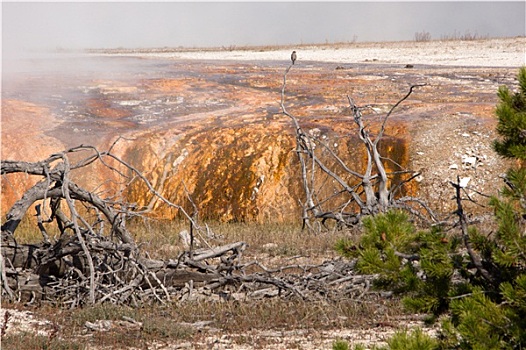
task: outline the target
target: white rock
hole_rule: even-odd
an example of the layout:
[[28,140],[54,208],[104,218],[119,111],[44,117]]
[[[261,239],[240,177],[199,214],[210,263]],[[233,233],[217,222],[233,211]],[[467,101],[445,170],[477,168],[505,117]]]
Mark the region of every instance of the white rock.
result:
[[462,163],[469,166],[475,166],[477,161],[477,157],[473,156],[464,156],[466,155],[462,156]]
[[125,100],[118,102],[120,105],[125,106],[137,106],[141,104],[141,101],[139,100]]
[[335,268],[334,264],[328,264],[328,265],[320,267],[320,270],[324,272],[333,272]]
[[462,188],[468,187],[467,186],[471,179],[470,177],[462,177],[464,178],[460,178],[459,185]]
[[455,163],[451,164],[449,167],[449,169],[454,169],[452,170],[457,169],[458,169],[458,165]]
[[309,134],[313,137],[319,137],[321,134],[321,130],[318,128],[314,128],[309,130]]

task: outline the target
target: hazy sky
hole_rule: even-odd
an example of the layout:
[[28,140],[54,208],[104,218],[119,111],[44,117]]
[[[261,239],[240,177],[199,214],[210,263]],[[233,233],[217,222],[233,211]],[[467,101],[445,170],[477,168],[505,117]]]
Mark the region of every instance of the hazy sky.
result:
[[416,32],[428,31],[437,40],[445,35],[462,34],[468,31],[483,36],[525,36],[525,1],[503,2],[499,1],[469,2],[371,2],[356,2],[145,2],[2,2],[2,52],[4,57],[19,54],[27,50],[64,48],[69,49],[85,48],[207,46],[296,44],[351,41],[413,40]]

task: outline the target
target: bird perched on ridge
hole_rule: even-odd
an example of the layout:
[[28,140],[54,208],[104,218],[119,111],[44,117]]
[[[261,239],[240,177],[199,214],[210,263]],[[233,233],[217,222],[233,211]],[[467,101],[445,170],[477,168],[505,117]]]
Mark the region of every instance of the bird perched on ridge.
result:
[[292,64],[294,65],[297,58],[297,56],[296,51],[293,51],[291,55]]

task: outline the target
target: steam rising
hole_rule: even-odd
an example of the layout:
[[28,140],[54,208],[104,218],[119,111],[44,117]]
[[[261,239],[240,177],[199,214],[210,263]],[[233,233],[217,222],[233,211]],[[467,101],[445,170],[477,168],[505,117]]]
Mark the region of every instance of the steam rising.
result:
[[434,40],[446,35],[470,33],[489,37],[525,35],[525,2],[364,2],[300,3],[258,2],[210,3],[168,2],[148,3],[126,2],[55,2],[3,2],[2,7],[2,65],[3,75],[31,70],[63,70],[88,68],[77,62],[69,68],[59,57],[71,57],[88,48],[139,48],[162,47],[225,47],[253,45],[274,45],[336,42],[413,40],[417,32],[428,32]]

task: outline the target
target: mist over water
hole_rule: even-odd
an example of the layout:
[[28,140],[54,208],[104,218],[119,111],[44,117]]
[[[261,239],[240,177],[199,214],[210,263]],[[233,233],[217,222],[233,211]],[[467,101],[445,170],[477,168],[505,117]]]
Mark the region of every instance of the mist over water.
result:
[[154,65],[147,66],[136,59],[99,57],[86,53],[85,49],[102,48],[220,47],[229,48],[244,46],[348,42],[414,40],[416,32],[428,32],[434,40],[448,35],[469,33],[482,37],[525,36],[526,3],[521,1],[511,2],[451,2],[262,2],[211,3],[169,2],[150,3],[138,2],[19,2],[2,3],[2,71],[3,97],[8,93],[11,79],[36,74],[79,79],[90,78],[117,77],[129,71],[137,75],[144,69],[155,69]]

